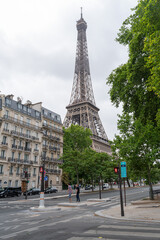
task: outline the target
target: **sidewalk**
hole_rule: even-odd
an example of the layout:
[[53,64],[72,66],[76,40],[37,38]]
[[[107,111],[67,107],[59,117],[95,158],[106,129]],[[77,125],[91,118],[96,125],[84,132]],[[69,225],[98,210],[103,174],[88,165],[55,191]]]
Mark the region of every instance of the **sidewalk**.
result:
[[124,205],[124,216],[121,216],[121,210],[120,205],[117,205],[106,210],[97,211],[94,215],[108,218],[113,218],[117,219],[126,220],[153,221],[160,222],[160,200],[152,200],[154,201],[146,200],[141,200],[143,201],[139,201],[131,202],[133,203],[128,205],[125,207]]

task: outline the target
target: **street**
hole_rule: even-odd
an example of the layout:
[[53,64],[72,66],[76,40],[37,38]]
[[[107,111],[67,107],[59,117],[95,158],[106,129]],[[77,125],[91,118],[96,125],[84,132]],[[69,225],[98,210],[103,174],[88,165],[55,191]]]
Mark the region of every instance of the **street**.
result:
[[[115,205],[119,204],[119,190],[113,191],[106,191],[102,193],[102,198],[110,198],[111,201],[107,202],[90,202],[86,205],[78,207],[57,207],[57,204],[61,202],[68,202],[68,198],[64,195],[67,193],[59,193],[46,195],[45,204],[46,207],[51,206],[55,206],[54,210],[47,212],[34,212],[29,209],[32,207],[37,207],[39,203],[37,196],[29,197],[29,200],[24,200],[24,197],[18,198],[14,198],[0,199],[0,239],[12,239],[16,240],[29,239],[35,240],[42,239],[49,240],[47,239],[64,240],[83,240],[106,239],[160,239],[160,223],[153,222],[127,221],[114,219],[108,218],[102,218],[94,215],[96,211],[103,210]],[[140,199],[148,196],[148,187],[140,187],[134,188],[127,189],[127,204],[131,201]],[[91,192],[86,192],[80,194],[81,202],[84,202],[88,199],[98,198],[98,192],[93,193]],[[75,195],[71,198],[75,203]]]

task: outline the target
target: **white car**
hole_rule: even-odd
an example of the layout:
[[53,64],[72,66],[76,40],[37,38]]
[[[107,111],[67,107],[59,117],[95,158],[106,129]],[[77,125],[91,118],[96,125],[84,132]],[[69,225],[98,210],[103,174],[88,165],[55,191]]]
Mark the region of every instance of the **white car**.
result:
[[104,183],[103,186],[103,188],[109,188],[109,184],[108,183]]

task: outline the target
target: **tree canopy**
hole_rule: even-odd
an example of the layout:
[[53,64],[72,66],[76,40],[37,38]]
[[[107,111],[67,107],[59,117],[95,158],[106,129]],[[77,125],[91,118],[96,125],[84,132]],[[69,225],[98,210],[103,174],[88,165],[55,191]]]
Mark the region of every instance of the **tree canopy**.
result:
[[123,113],[118,122],[118,127],[120,131],[120,135],[116,137],[113,143],[113,151],[118,154],[119,157],[127,160],[131,172],[142,176],[148,180],[152,192],[152,182],[154,182],[154,171],[156,163],[159,158],[160,142],[159,138],[160,126],[160,0],[140,0],[135,8],[133,14],[126,19],[123,24],[116,40],[121,44],[128,46],[128,61],[114,70],[107,79],[107,84],[111,85],[110,94],[112,103],[117,107],[122,103],[123,109]]

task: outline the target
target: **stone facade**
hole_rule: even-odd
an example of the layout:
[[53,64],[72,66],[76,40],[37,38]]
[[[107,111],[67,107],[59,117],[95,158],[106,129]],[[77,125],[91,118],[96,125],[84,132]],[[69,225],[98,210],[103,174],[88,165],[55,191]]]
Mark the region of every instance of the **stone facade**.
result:
[[[16,102],[13,98],[13,95],[0,95],[0,186],[5,187],[9,186],[16,187],[21,186],[22,182],[28,182],[28,188],[35,187],[41,188],[41,174],[39,171],[40,166],[45,165],[45,186],[55,186],[59,189],[62,189],[61,179],[62,171],[59,167],[62,162],[59,158],[63,151],[63,136],[61,116],[43,107],[41,102],[39,103],[33,104],[29,101],[24,105],[19,97]],[[25,171],[28,173],[28,179],[26,179]]]

